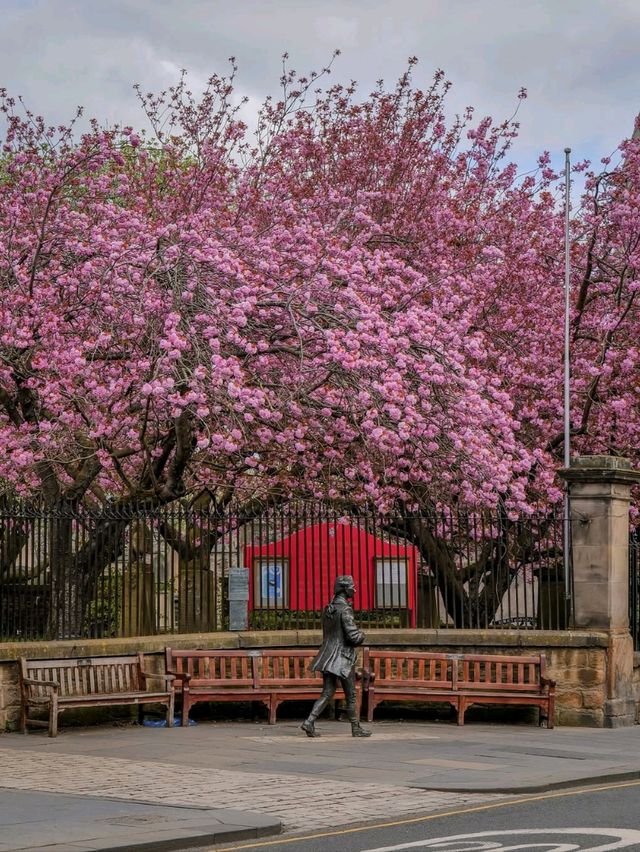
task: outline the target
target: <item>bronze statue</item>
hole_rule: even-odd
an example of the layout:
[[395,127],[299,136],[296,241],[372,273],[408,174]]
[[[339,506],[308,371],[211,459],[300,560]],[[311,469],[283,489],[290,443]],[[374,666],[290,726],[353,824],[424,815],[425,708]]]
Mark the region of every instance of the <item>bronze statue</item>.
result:
[[323,643],[312,664],[312,669],[323,673],[323,689],[320,697],[315,703],[310,714],[301,727],[308,737],[320,737],[315,728],[315,721],[333,697],[339,680],[343,688],[346,699],[348,716],[351,726],[353,737],[370,737],[371,732],[361,727],[356,710],[357,706],[354,669],[357,653],[355,648],[364,642],[364,633],[356,625],[352,608],[350,604],[356,591],[353,579],[350,575],[337,576],[334,586],[334,598],[325,609],[322,617]]

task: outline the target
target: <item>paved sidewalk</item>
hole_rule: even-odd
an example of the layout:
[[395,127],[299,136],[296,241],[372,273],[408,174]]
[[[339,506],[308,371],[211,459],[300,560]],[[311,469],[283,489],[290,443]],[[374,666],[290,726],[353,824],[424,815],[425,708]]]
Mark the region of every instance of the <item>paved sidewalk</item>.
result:
[[34,791],[0,790],[0,852],[93,852],[97,850],[134,849],[155,852],[234,840],[256,838],[280,832],[281,827],[279,819],[240,811],[147,805],[111,800],[89,796],[72,796],[55,793],[42,793]]
[[[57,822],[55,838],[47,834],[48,843],[64,844],[47,849],[138,848],[146,833],[162,831],[165,840],[175,828],[183,849],[196,844],[198,829],[207,840],[226,823],[234,831],[275,831],[281,819],[286,832],[326,828],[358,822],[402,817],[490,801],[503,795],[617,778],[640,777],[640,728],[605,730],[561,728],[550,731],[531,726],[471,724],[462,728],[444,723],[375,723],[372,739],[353,740],[345,723],[322,722],[323,737],[312,741],[300,733],[296,723],[284,722],[274,726],[246,723],[202,723],[189,729],[117,728],[65,729],[53,740],[41,734],[0,736],[0,802],[6,802],[6,789],[23,804],[23,814],[38,814],[38,796],[61,796],[70,819]],[[89,815],[109,805],[120,809],[126,804],[135,810],[124,813],[136,833],[127,832],[128,847],[111,827],[122,827],[108,817],[98,819],[102,845],[78,845],[81,840],[90,843]],[[7,824],[7,808],[0,809],[0,852],[37,847],[20,845],[25,822]],[[163,820],[147,823],[149,807]],[[180,826],[178,808],[193,824]]]

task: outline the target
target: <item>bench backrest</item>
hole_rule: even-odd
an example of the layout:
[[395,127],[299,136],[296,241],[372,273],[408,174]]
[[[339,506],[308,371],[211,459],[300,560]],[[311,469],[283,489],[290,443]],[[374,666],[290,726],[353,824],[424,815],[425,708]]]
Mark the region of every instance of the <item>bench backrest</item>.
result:
[[544,654],[526,656],[474,654],[463,654],[458,663],[458,688],[466,690],[485,690],[489,688],[493,691],[525,691],[540,690],[542,683],[541,678],[546,677],[546,658]]
[[[143,655],[134,655],[107,657],[95,657],[37,660],[20,658],[20,670],[23,678],[55,682],[59,685],[58,695],[65,696],[123,693],[145,690],[144,677],[140,674],[143,669]],[[31,694],[44,696],[48,694],[46,689],[31,686]]]
[[168,671],[187,674],[191,675],[190,687],[205,686],[228,687],[253,686],[255,681],[254,660],[260,652],[236,650],[176,650],[166,647],[166,666]]
[[374,675],[374,686],[401,686],[444,689],[454,690],[457,672],[452,656],[442,653],[391,651],[382,651],[365,648],[364,669]]
[[274,651],[264,649],[256,660],[256,686],[268,687],[277,686],[316,686],[322,683],[322,673],[310,669],[317,652],[313,650],[289,650],[283,649]]

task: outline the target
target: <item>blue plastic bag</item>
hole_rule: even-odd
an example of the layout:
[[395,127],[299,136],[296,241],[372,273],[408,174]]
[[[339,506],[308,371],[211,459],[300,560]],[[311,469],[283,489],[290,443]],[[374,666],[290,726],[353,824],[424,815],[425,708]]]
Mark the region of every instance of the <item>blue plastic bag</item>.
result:
[[[161,728],[167,727],[167,723],[166,718],[159,719],[149,718],[145,718],[141,724],[146,727]],[[173,727],[181,726],[181,716],[178,714],[174,716]],[[197,724],[193,719],[188,719],[188,726],[194,726]]]

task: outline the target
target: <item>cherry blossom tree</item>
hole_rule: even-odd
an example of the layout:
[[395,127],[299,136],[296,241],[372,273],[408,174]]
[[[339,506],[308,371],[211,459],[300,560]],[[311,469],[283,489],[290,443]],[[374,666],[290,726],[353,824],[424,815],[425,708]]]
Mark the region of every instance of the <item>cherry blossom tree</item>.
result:
[[[384,500],[411,478],[408,469],[466,497],[511,493],[522,501],[528,460],[518,446],[511,402],[488,365],[467,304],[451,279],[451,263],[438,243],[420,248],[429,265],[397,248],[413,235],[388,236],[384,211],[397,205],[375,166],[389,151],[375,151],[385,121],[397,121],[412,91],[406,78],[397,92],[345,110],[342,90],[331,90],[312,113],[290,108],[298,92],[265,109],[258,148],[249,149],[227,103],[228,81],[214,78],[202,104],[196,106],[181,84],[168,99],[172,126],[180,122],[179,132],[159,135],[155,151],[129,129],[104,131],[96,126],[75,143],[70,129],[54,132],[32,117],[24,121],[10,114],[3,173],[2,433],[5,451],[0,474],[22,493],[42,492],[47,500],[79,500],[91,490],[167,502],[200,485],[253,469],[261,476],[330,484],[336,469],[354,484],[351,489]],[[455,214],[448,199],[467,205],[458,194],[483,145],[492,151],[509,133],[482,125],[471,150],[452,157],[463,125],[444,131],[438,83],[418,101],[399,133],[421,135],[423,175],[405,174],[403,191],[431,179],[429,218],[439,207],[448,242],[455,242]],[[316,181],[314,154],[334,158],[337,146],[351,146],[322,184]],[[380,189],[354,188],[368,167]],[[162,101],[146,105],[157,119]],[[404,158],[421,152],[405,144]],[[354,139],[324,137],[352,132]]]
[[[300,78],[285,69],[280,100],[267,99],[252,137],[233,106],[233,78],[214,76],[200,99],[188,92],[186,77],[161,96],[139,94],[153,134],[142,135],[131,128],[50,128],[3,95],[7,130],[0,173],[0,397],[1,479],[19,495],[41,499],[49,506],[115,503],[126,513],[141,501],[155,507],[187,498],[220,510],[239,494],[249,517],[267,496],[308,495],[354,505],[371,504],[407,516],[447,502],[500,507],[505,519],[561,496],[555,477],[561,447],[562,225],[557,178],[544,154],[535,173],[521,177],[507,156],[518,124],[474,119],[472,111],[448,122],[444,104],[449,85],[440,72],[425,92],[412,85],[413,60],[394,90],[381,85],[363,101],[353,85],[316,90],[319,75]],[[574,425],[578,449],[633,453],[638,444],[636,314],[638,143],[628,142],[619,165],[588,177],[584,205],[574,218]],[[103,539],[120,540],[112,515],[74,563],[82,579],[99,575]],[[68,528],[62,528],[51,553],[68,558]],[[195,548],[168,528],[165,533],[189,560]],[[431,540],[416,543],[437,553],[451,574],[446,551]],[[494,553],[477,570],[485,577],[496,570]]]

